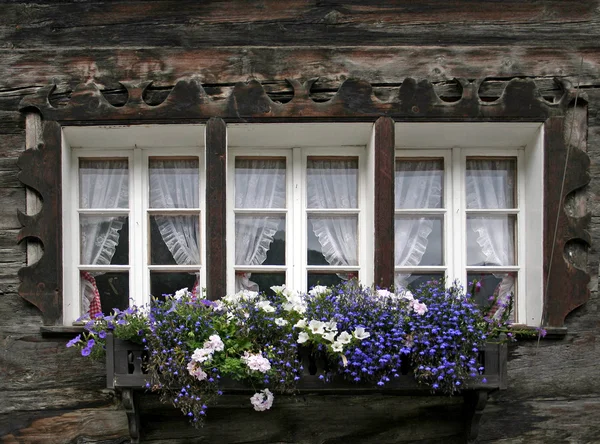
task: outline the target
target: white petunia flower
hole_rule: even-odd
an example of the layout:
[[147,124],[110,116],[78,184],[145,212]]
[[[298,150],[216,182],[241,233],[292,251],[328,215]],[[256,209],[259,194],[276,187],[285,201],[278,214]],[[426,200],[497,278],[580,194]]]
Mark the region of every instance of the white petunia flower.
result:
[[414,300],[412,304],[412,307],[415,312],[419,315],[424,315],[428,310],[428,309],[426,305],[427,304],[421,303],[417,300]]
[[275,320],[275,324],[279,326],[284,326],[288,324],[288,321],[282,318],[276,318]]
[[311,320],[308,325],[308,327],[314,335],[315,334],[319,334],[321,335],[325,333],[324,329],[325,325],[325,323],[321,321],[315,320]]
[[256,411],[264,411],[270,409],[273,403],[274,397],[272,393],[269,389],[265,389],[257,393],[250,398],[251,403]]
[[207,349],[215,351],[223,351],[224,349],[224,344],[221,339],[219,335],[215,334],[210,336],[208,342],[207,340],[204,344],[204,349]]
[[329,331],[337,331],[337,322],[334,320],[336,319],[332,319],[327,323],[325,325],[325,329]]
[[332,344],[332,350],[335,352],[343,352],[344,344],[338,341],[337,341]]
[[301,319],[292,327],[295,328],[306,328],[308,324],[307,325],[306,319]]
[[274,293],[279,294],[284,292],[286,288],[285,284],[280,286],[271,286],[270,288]]
[[201,348],[197,348],[192,355],[191,359],[196,362],[201,363],[212,359],[213,351],[212,349],[205,348],[199,349]]
[[297,342],[301,344],[304,343],[309,340],[309,335],[305,332],[300,332],[298,338]]
[[174,296],[174,299],[177,300],[182,299],[180,298],[188,295],[188,288],[186,287],[179,290],[177,290]]
[[351,342],[352,337],[348,332],[344,331],[338,336],[338,337],[336,341],[342,344],[347,344]]
[[267,372],[271,369],[271,365],[268,359],[263,357],[261,353],[255,354],[251,354],[246,351],[242,357],[242,361],[252,370],[259,371],[263,373]]
[[324,334],[321,336],[326,340],[327,340],[331,342],[334,342],[337,332],[336,331],[332,331]]
[[357,327],[353,333],[354,337],[360,340],[366,339],[366,338],[370,337],[370,333],[365,331],[366,330],[362,327]]
[[382,298],[389,298],[394,297],[394,294],[389,291],[386,289],[378,289],[377,291],[377,295]]
[[314,297],[320,294],[323,294],[329,291],[329,290],[326,286],[316,285],[318,286],[314,286],[308,293],[310,295]]
[[270,301],[261,301],[257,303],[256,302],[256,307],[268,313],[276,312],[274,307],[270,305]]
[[201,381],[206,379],[208,375],[202,369],[196,362],[192,361],[190,361],[187,366],[188,371],[190,375],[196,378],[197,380]]

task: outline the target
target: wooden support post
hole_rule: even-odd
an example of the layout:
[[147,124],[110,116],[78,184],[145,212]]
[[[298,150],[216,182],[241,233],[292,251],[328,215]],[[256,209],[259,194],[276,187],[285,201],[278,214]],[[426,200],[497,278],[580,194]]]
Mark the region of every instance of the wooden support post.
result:
[[374,255],[374,284],[384,287],[390,287],[394,282],[394,170],[394,150],[395,144],[394,121],[388,117],[381,117],[375,122],[374,129],[374,161],[375,165],[374,188],[374,232],[375,236]]
[[135,390],[131,388],[122,389],[122,403],[126,411],[128,419],[129,434],[130,434],[132,444],[138,444],[140,441],[140,414],[138,404],[138,396]]
[[207,299],[216,300],[226,295],[226,201],[226,124],[221,118],[212,118],[207,121],[206,134],[206,234],[207,268]]
[[466,441],[469,443],[473,442],[478,436],[480,421],[488,399],[488,390],[473,390],[463,392],[464,402],[465,426],[465,433]]

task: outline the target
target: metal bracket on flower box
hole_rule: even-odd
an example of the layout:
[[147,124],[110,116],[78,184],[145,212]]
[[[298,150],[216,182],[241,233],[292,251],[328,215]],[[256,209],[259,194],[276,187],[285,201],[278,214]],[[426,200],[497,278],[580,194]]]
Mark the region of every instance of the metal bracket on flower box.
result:
[[[114,338],[112,334],[107,334],[106,341],[107,387],[121,391],[123,404],[127,413],[132,443],[139,443],[140,423],[138,405],[139,392],[144,389],[149,380],[144,368],[144,360],[148,357],[143,345]],[[486,405],[489,393],[498,390],[507,389],[507,344],[487,343],[479,358],[480,363],[485,369],[483,374],[468,381],[461,393],[464,399],[465,438],[469,441],[476,439],[479,428],[479,423]],[[306,349],[300,351],[300,359],[303,365],[304,372],[297,386],[299,393],[314,393],[344,395],[369,394],[373,393],[402,395],[428,395],[432,392],[427,386],[419,385],[408,368],[403,371],[403,376],[387,383],[383,388],[368,384],[358,384],[334,379],[325,385],[319,376],[327,370],[323,361],[317,359]],[[223,379],[222,390],[229,393],[251,392],[252,390],[234,381],[227,382]],[[485,377],[486,383],[482,382]]]

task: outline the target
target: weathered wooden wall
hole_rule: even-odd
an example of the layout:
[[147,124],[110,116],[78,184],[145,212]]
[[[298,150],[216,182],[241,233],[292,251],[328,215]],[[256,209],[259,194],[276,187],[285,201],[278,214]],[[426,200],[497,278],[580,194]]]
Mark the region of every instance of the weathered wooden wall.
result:
[[[16,158],[25,147],[24,118],[16,109],[21,98],[52,82],[65,97],[76,84],[90,80],[103,85],[113,100],[119,101],[120,81],[153,80],[155,95],[181,77],[196,76],[214,98],[227,93],[235,82],[257,79],[265,83],[272,97],[285,101],[292,92],[283,79],[320,77],[314,88],[314,98],[326,98],[346,77],[359,77],[376,85],[375,93],[384,96],[408,76],[436,81],[438,90],[449,97],[457,94],[451,80],[456,77],[491,79],[482,87],[483,95],[497,96],[503,80],[518,76],[535,79],[550,98],[556,93],[552,77],[564,77],[580,85],[588,100],[588,152],[592,161],[592,182],[586,191],[588,208],[592,213],[592,246],[586,261],[592,273],[592,299],[568,318],[566,338],[523,343],[512,349],[509,367],[510,389],[494,396],[483,418],[479,441],[487,443],[600,443],[600,318],[597,286],[600,240],[600,4],[598,0],[417,1],[199,1],[195,0],[157,1],[72,2],[3,0],[0,4],[0,438],[5,443],[127,443],[126,416],[104,385],[102,365],[91,365],[64,347],[64,338],[42,338],[40,313],[17,296],[17,270],[27,262],[25,248],[15,244],[19,224],[15,210],[25,208],[25,191],[17,180]],[[448,412],[449,418],[439,422],[422,402],[406,403],[388,418],[400,420],[395,426],[376,417],[393,409],[389,400],[356,401],[291,400],[288,408],[255,421],[256,416],[239,412],[240,401],[232,400],[215,414],[215,423],[202,441],[174,418],[170,423],[149,403],[148,440],[166,442],[216,442],[215,435],[232,442],[457,442],[456,410],[448,405],[438,406],[436,412]],[[307,415],[298,423],[307,430],[289,429],[288,424],[301,415]],[[168,439],[165,429],[183,437],[178,441]],[[238,422],[226,421],[228,413]]]

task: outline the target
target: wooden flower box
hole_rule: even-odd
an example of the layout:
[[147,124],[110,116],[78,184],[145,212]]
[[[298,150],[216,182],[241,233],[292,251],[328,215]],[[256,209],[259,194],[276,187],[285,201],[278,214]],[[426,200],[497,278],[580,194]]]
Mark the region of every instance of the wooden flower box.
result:
[[[133,443],[139,442],[139,424],[138,395],[144,390],[149,379],[145,371],[143,363],[147,355],[143,345],[118,339],[109,334],[106,341],[107,387],[121,392],[122,401],[128,415],[130,435]],[[483,374],[467,381],[460,393],[464,397],[465,415],[465,435],[468,441],[476,438],[480,419],[488,399],[489,393],[507,388],[507,344],[488,343],[479,355],[480,363],[485,369]],[[339,379],[324,383],[318,376],[324,371],[322,363],[312,360],[310,354],[301,354],[304,372],[297,386],[299,393],[310,393],[344,395],[370,394],[374,393],[392,395],[419,395],[428,396],[433,395],[431,389],[416,382],[409,368],[404,370],[402,376],[381,387],[370,384],[358,384]],[[253,393],[253,390],[236,381],[228,381],[223,378],[221,385],[224,393]]]

